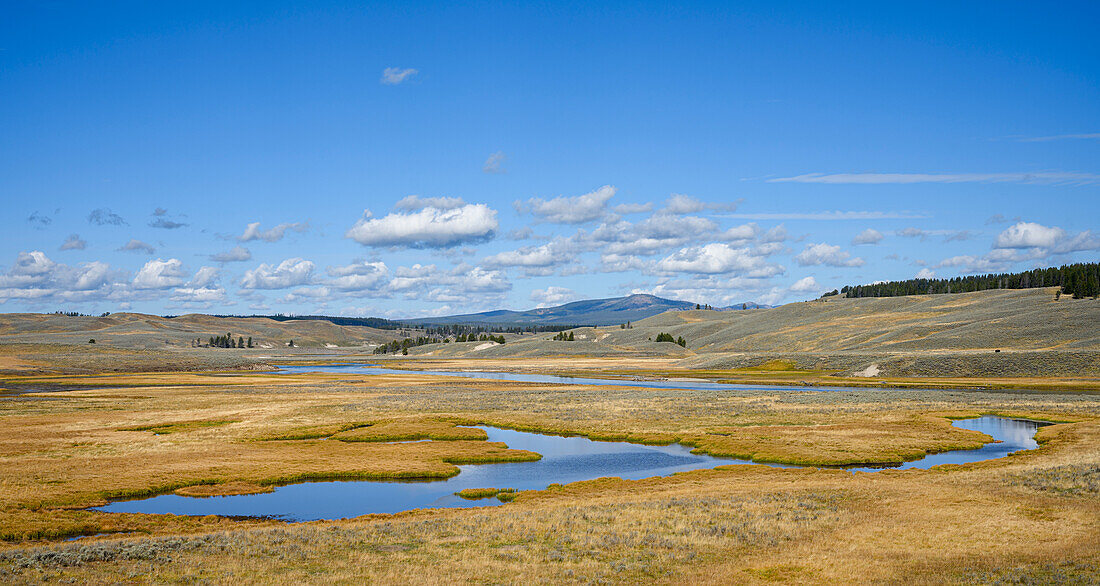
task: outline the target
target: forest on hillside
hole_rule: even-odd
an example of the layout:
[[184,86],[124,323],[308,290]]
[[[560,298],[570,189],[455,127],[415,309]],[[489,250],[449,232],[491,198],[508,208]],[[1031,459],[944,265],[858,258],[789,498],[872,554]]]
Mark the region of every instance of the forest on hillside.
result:
[[928,279],[922,278],[843,287],[838,293],[848,298],[905,296],[910,295],[960,293],[996,289],[1022,289],[1060,286],[1063,294],[1071,295],[1076,299],[1091,297],[1096,298],[1100,293],[1100,263],[1078,263],[1059,267],[1035,269],[1018,273],[989,274],[939,279]]

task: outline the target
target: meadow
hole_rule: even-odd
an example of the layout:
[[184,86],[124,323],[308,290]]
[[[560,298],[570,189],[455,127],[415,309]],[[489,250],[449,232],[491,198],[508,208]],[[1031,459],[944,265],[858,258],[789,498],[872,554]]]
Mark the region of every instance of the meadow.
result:
[[[866,582],[965,583],[1028,581],[1095,582],[1100,576],[1100,395],[1084,390],[871,389],[804,391],[776,389],[704,391],[482,381],[415,373],[386,375],[278,374],[257,371],[127,372],[122,362],[95,374],[28,374],[4,376],[0,401],[0,528],[0,578],[7,582],[76,581],[111,582],[431,582],[450,581]],[[938,451],[980,446],[984,435],[950,426],[950,419],[984,413],[1060,422],[1040,429],[1041,448],[994,461],[922,470],[863,473],[827,468],[782,469],[760,466],[732,466],[637,481],[603,479],[520,493],[501,507],[429,510],[291,525],[274,520],[107,513],[83,510],[109,500],[173,492],[194,496],[263,492],[294,481],[448,478],[463,463],[521,461],[538,456],[489,441],[469,424],[648,443],[683,442],[705,452],[765,461],[818,465],[898,462]],[[533,366],[544,372],[653,369],[652,363],[544,359]],[[673,369],[675,377],[714,378],[716,373]],[[437,363],[412,360],[407,368],[434,368]]]

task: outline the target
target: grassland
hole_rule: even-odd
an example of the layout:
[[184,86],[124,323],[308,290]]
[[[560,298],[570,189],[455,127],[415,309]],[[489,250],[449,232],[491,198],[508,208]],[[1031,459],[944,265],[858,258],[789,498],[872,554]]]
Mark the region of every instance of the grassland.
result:
[[[3,387],[75,388],[0,398],[0,503],[0,579],[11,582],[78,581],[173,582],[197,580],[263,582],[615,581],[794,582],[878,581],[961,582],[1027,577],[1096,580],[1100,574],[1100,505],[1095,497],[1100,450],[1100,396],[1092,393],[881,389],[820,392],[761,390],[697,391],[482,381],[421,375],[279,375],[244,371],[233,374],[173,373],[6,377]],[[739,466],[639,481],[607,479],[518,494],[501,508],[426,511],[293,525],[273,521],[99,513],[81,509],[108,499],[170,492],[198,496],[266,491],[284,483],[315,479],[371,479],[450,476],[458,463],[524,460],[538,456],[493,443],[458,425],[476,423],[605,439],[690,443],[700,450],[770,461],[833,464],[900,461],[939,450],[980,445],[984,436],[949,426],[949,418],[984,413],[1038,417],[1065,422],[1040,430],[1041,449],[999,461],[927,471],[852,473],[840,470]],[[75,535],[101,535],[70,544],[57,542]],[[413,438],[432,442],[390,443]]]
[[[104,326],[124,344],[55,343],[83,339],[89,323],[55,321],[32,332],[23,317],[0,324],[0,405],[0,582],[391,582],[1018,583],[1098,583],[1100,577],[1100,380],[1097,307],[1093,300],[1055,301],[1041,290],[892,300],[828,300],[757,312],[686,311],[656,316],[627,328],[578,329],[578,342],[551,342],[539,336],[514,336],[504,345],[450,344],[419,347],[387,364],[408,372],[382,375],[268,373],[271,364],[379,360],[364,347],[371,332],[345,332],[347,345],[332,349],[327,330],[278,330],[314,345],[310,348],[196,349],[156,341],[147,330],[214,328],[198,317],[157,323],[128,315]],[[853,473],[838,469],[730,466],[638,481],[604,479],[519,493],[488,486],[461,496],[507,501],[500,507],[430,510],[295,525],[272,520],[100,513],[86,508],[113,499],[172,493],[193,497],[269,492],[284,484],[316,480],[447,479],[463,464],[528,461],[540,455],[491,442],[473,424],[641,443],[682,442],[709,454],[812,466],[896,463],[939,451],[980,446],[988,437],[951,426],[951,419],[985,413],[1055,421],[1039,431],[1040,449],[989,462],[924,470]],[[537,384],[426,375],[423,369],[498,370],[610,378],[685,379],[745,383],[747,388],[708,391],[615,386]],[[688,338],[688,348],[646,340],[659,330]],[[847,388],[804,392],[805,384]]]

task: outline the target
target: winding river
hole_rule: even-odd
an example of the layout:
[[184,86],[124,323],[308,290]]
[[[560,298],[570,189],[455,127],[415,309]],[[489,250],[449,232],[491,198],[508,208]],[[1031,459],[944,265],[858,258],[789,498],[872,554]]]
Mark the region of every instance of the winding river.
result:
[[[620,442],[600,442],[581,437],[562,437],[481,426],[488,433],[488,441],[503,442],[510,448],[534,451],[544,456],[540,461],[459,466],[460,474],[445,480],[417,482],[346,481],[304,483],[278,487],[271,493],[200,498],[168,494],[140,500],[118,501],[96,509],[101,511],[162,514],[270,517],[294,522],[353,517],[373,513],[392,513],[419,508],[489,506],[502,504],[497,499],[467,500],[456,495],[460,490],[490,487],[523,490],[542,490],[555,483],[563,484],[603,477],[638,479],[727,465],[745,465],[753,462],[693,454],[683,445],[651,446]],[[903,464],[897,468],[926,468],[942,464],[962,464],[1003,457],[1011,453],[1039,447],[1034,438],[1040,422],[985,416],[979,418],[953,421],[954,426],[986,433],[996,440],[979,449],[944,452]],[[882,468],[851,468],[855,471],[874,472]],[[775,467],[793,467],[776,464],[764,464]]]

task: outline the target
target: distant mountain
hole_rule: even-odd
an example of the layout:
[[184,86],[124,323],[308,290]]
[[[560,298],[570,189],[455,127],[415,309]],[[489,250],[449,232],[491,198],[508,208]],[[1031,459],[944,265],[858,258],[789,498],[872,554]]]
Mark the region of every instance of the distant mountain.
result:
[[[406,320],[399,320],[405,323],[415,325],[482,324],[489,325],[612,325],[636,321],[671,310],[695,309],[696,303],[668,299],[646,294],[636,294],[623,297],[577,301],[554,307],[533,309],[525,311],[499,310],[478,313]],[[764,307],[753,303],[747,303],[747,308]],[[742,305],[738,304],[724,309],[742,309]]]

